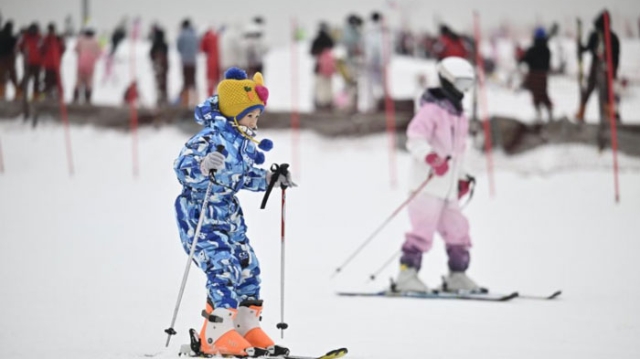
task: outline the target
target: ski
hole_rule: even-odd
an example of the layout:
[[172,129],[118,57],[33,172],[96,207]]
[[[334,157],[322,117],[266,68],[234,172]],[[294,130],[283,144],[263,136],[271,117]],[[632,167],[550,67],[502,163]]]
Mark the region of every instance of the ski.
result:
[[190,345],[183,345],[179,354],[179,356],[183,356],[195,358],[239,358],[246,359],[250,358],[269,359],[336,359],[344,357],[348,352],[347,348],[341,348],[330,351],[323,355],[319,356],[303,356],[297,355],[275,356],[266,355],[262,356],[250,357],[218,356],[212,355],[196,354],[191,350]]
[[493,301],[501,302],[502,301],[508,301],[519,296],[518,292],[506,293],[460,293],[446,292],[434,290],[427,292],[394,292],[385,290],[378,292],[338,292],[337,294],[341,296],[374,297],[401,298],[428,299],[439,299],[462,300]]
[[261,357],[267,359],[279,359],[277,358],[284,359],[335,359],[340,358],[345,356],[348,352],[347,348],[342,348],[338,349],[332,350],[323,355],[319,356],[302,356],[292,355],[281,357],[282,356],[276,357]]
[[558,290],[549,295],[539,295],[523,294],[519,294],[518,298],[526,299],[543,300],[552,300],[557,298],[562,294],[562,290]]
[[[288,354],[286,355],[277,355],[269,354],[266,350],[258,348],[253,348],[252,356],[244,357],[242,358],[279,359],[337,359],[345,356],[349,351],[345,348],[341,348],[332,350],[321,356],[301,356]],[[197,358],[221,358],[221,356],[207,354],[200,352],[200,341],[198,333],[195,329],[189,329],[190,340],[190,344],[183,344],[180,349],[178,356],[192,357]],[[275,354],[284,353],[289,353],[286,349],[276,345]],[[225,358],[234,358],[234,356],[222,356]]]

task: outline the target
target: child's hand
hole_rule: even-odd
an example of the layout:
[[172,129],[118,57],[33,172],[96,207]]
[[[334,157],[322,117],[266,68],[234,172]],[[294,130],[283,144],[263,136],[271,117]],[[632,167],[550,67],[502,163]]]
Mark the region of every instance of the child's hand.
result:
[[432,167],[432,171],[438,176],[442,176],[447,172],[449,168],[447,159],[440,158],[436,153],[432,152],[426,156],[425,160],[428,165]]
[[[291,173],[287,171],[286,175],[280,174],[278,174],[278,176],[274,185],[274,187],[283,187],[287,188],[292,187],[297,187],[297,184],[293,182],[291,177]],[[272,177],[274,173],[275,172],[269,171],[267,174],[267,183],[270,183]]]
[[201,160],[200,165],[200,169],[203,174],[208,175],[211,170],[220,170],[225,168],[225,156],[219,152],[213,152],[208,154]]
[[458,199],[460,199],[470,192],[471,187],[474,182],[475,184],[475,179],[472,175],[467,175],[466,179],[462,179],[458,181]]

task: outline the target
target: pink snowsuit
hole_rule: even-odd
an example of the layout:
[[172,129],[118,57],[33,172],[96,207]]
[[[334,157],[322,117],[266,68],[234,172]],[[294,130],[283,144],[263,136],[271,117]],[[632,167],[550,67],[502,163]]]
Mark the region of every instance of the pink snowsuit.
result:
[[93,76],[95,65],[101,54],[101,50],[99,44],[95,38],[84,36],[78,38],[76,45],[75,50],[78,55],[77,74],[77,79],[76,86],[84,86],[88,89],[91,89],[93,84]]
[[429,89],[422,98],[422,106],[410,122],[407,131],[407,148],[413,158],[411,190],[415,191],[428,178],[431,168],[426,162],[426,156],[433,152],[443,159],[449,157],[449,170],[441,176],[434,175],[430,181],[408,205],[408,210],[412,229],[405,234],[406,239],[402,247],[403,254],[400,263],[420,270],[423,253],[428,252],[432,246],[434,233],[437,231],[445,241],[449,260],[449,269],[453,271],[466,271],[469,263],[469,249],[471,245],[468,221],[460,210],[458,199],[458,181],[466,178],[466,173],[463,169],[463,161],[469,124],[461,109],[457,109],[440,89]]

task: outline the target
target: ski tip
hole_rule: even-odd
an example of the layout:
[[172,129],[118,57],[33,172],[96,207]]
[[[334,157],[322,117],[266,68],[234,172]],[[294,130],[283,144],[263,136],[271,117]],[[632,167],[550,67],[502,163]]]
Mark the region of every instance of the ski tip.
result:
[[505,297],[500,298],[500,301],[507,301],[515,298],[519,296],[519,293],[517,292],[511,292],[513,293],[503,296]]
[[358,296],[359,294],[360,293],[348,292],[336,292],[337,295],[342,296]]
[[559,290],[550,295],[547,299],[554,299],[561,295],[563,291]]
[[381,291],[379,292],[337,292],[335,293],[339,296],[347,296],[351,297],[362,296],[368,296],[366,297],[375,296],[383,296],[388,293],[385,291]]
[[346,348],[341,348],[333,350],[332,350],[328,352],[323,356],[318,359],[335,359],[340,358],[344,356],[348,353],[348,349]]

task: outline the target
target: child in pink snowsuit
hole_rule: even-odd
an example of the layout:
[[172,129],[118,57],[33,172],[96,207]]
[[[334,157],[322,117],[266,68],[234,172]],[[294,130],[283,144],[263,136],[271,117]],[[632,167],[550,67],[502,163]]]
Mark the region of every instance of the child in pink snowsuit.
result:
[[463,113],[462,100],[464,91],[473,84],[474,78],[473,68],[467,61],[457,57],[450,57],[445,59],[438,65],[441,87],[427,89],[421,98],[421,107],[411,121],[407,130],[407,148],[413,159],[412,168],[411,189],[415,192],[428,177],[430,181],[408,205],[411,228],[402,247],[401,271],[393,289],[399,291],[426,291],[428,287],[416,276],[422,265],[422,255],[431,249],[435,232],[444,239],[449,260],[448,265],[451,274],[445,278],[444,289],[453,291],[464,290],[476,290],[480,288],[464,274],[469,265],[469,249],[471,245],[468,220],[461,212],[458,200],[468,192],[472,179],[465,171],[463,165],[469,122]]
[[90,103],[92,91],[94,71],[95,65],[101,54],[101,49],[97,40],[95,39],[93,30],[87,28],[78,39],[76,45],[75,50],[78,56],[77,73],[77,79],[74,91],[74,102],[78,102],[81,89],[84,89],[86,103]]

